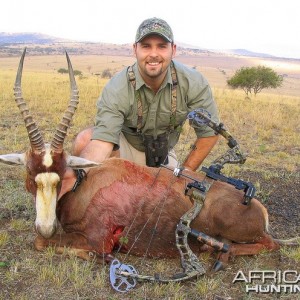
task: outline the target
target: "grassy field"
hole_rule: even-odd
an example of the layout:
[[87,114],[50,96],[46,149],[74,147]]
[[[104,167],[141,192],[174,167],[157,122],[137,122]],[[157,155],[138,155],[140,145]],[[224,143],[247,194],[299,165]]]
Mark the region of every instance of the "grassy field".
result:
[[[207,274],[198,280],[180,284],[140,284],[137,289],[125,295],[116,294],[109,286],[107,266],[83,261],[68,254],[57,256],[51,248],[42,253],[35,251],[33,245],[35,234],[33,227],[35,216],[34,205],[30,195],[25,192],[23,185],[25,170],[0,164],[0,299],[169,299],[273,299],[274,295],[247,295],[243,284],[232,284],[233,279],[238,270],[248,271],[253,269],[266,270],[300,270],[300,250],[284,248],[276,253],[264,253],[255,257],[235,258],[226,270],[215,274]],[[260,94],[255,98],[248,100],[242,91],[233,91],[226,88],[225,77],[233,73],[233,66],[214,67],[211,61],[205,66],[193,58],[177,57],[202,71],[212,84],[214,96],[218,104],[222,121],[233,135],[240,143],[242,150],[249,155],[246,164],[242,166],[226,166],[224,170],[226,174],[250,180],[256,185],[259,197],[270,210],[272,227],[284,237],[298,234],[300,227],[299,216],[300,146],[300,127],[299,120],[300,108],[299,85],[294,85],[298,78],[297,71],[288,77],[290,81],[280,90]],[[46,140],[51,140],[54,131],[67,105],[69,98],[69,83],[67,75],[58,74],[56,70],[67,65],[64,56],[29,57],[25,59],[23,78],[23,94],[34,117]],[[75,115],[65,145],[66,149],[70,150],[72,141],[78,131],[94,123],[95,103],[107,80],[95,75],[108,68],[115,72],[134,61],[129,57],[113,56],[109,57],[83,56],[71,57],[74,69],[83,71],[83,76],[76,78],[80,93],[80,102],[78,110]],[[22,152],[28,148],[28,137],[19,111],[14,102],[13,87],[18,62],[18,58],[0,58],[0,153]],[[141,273],[172,272],[179,267],[179,260],[148,260],[142,265],[139,259],[131,257],[130,261],[138,268]],[[183,142],[192,143],[193,134],[186,124],[181,142],[178,146],[177,152],[181,158],[186,154]],[[205,163],[207,165],[227,148],[225,141],[221,139]],[[299,294],[278,294],[276,298],[289,299],[299,299]],[[213,258],[203,255],[200,259],[208,269],[213,262]]]

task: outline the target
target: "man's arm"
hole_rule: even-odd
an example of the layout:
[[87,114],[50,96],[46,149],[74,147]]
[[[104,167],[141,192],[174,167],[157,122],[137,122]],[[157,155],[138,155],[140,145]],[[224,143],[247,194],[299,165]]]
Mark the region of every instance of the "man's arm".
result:
[[[103,162],[106,159],[110,157],[114,146],[114,144],[112,143],[99,140],[91,140],[82,151],[80,154],[80,156],[89,160],[99,163]],[[76,181],[76,177],[74,172],[72,168],[67,168],[62,181],[62,187],[58,198],[62,197],[63,195],[72,189]]]
[[218,136],[216,135],[214,136],[198,138],[195,143],[193,148],[188,156],[184,162],[183,165],[185,168],[194,171],[196,171],[206,157],[210,152],[218,140]]
[[91,140],[82,151],[80,155],[80,156],[89,160],[94,161],[100,163],[104,161],[105,159],[109,158],[112,152],[114,145],[113,143],[107,142],[100,140]]

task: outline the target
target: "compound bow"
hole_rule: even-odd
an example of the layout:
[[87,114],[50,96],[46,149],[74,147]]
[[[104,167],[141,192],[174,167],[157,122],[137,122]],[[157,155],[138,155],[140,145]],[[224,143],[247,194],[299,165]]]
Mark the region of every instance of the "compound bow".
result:
[[245,192],[244,203],[248,205],[255,193],[255,189],[251,183],[224,176],[220,172],[225,163],[244,163],[246,159],[242,153],[237,142],[232,136],[224,127],[222,123],[218,124],[213,121],[205,110],[201,109],[197,109],[188,114],[188,118],[191,126],[201,126],[205,125],[211,127],[217,134],[221,134],[228,142],[229,150],[223,155],[213,162],[213,163],[208,169],[203,167],[201,170],[206,173],[206,180],[200,182],[189,176],[184,174],[182,168],[177,168],[173,169],[163,165],[161,166],[172,171],[175,176],[182,176],[190,179],[194,182],[188,184],[185,191],[185,195],[189,196],[194,205],[180,218],[175,232],[176,244],[181,260],[182,272],[169,277],[164,277],[158,274],[150,275],[145,275],[139,274],[133,266],[124,264],[115,258],[111,263],[110,268],[110,281],[113,288],[119,292],[127,292],[136,286],[137,281],[147,281],[164,283],[185,281],[202,275],[207,272],[199,260],[197,256],[193,253],[188,244],[188,235],[194,236],[199,241],[209,245],[219,251],[228,252],[229,246],[190,227],[191,222],[195,219],[200,212],[205,199],[213,180],[221,180],[233,185],[238,189],[244,189]]

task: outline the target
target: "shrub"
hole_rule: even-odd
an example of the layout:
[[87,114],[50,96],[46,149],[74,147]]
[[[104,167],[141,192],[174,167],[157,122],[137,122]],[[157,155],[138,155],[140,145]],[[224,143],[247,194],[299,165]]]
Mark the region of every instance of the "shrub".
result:
[[63,74],[68,73],[68,69],[62,68],[60,68],[60,70],[59,68],[57,72],[61,74]]
[[[61,74],[65,74],[69,73],[68,69],[63,68],[59,68],[57,72]],[[82,76],[82,72],[78,70],[74,70],[74,76]]]
[[103,71],[101,75],[101,78],[111,78],[112,76],[112,74],[109,68],[108,68],[104,70]]

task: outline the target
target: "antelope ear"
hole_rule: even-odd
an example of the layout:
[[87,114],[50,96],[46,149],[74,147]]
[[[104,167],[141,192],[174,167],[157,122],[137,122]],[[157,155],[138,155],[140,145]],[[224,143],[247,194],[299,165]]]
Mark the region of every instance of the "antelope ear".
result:
[[75,169],[79,168],[83,168],[96,167],[100,165],[101,165],[101,163],[97,163],[80,157],[74,156],[69,155],[67,158],[67,166],[68,166]]
[[25,153],[20,154],[14,153],[10,154],[0,155],[0,162],[10,165],[25,165],[26,163],[25,157]]

